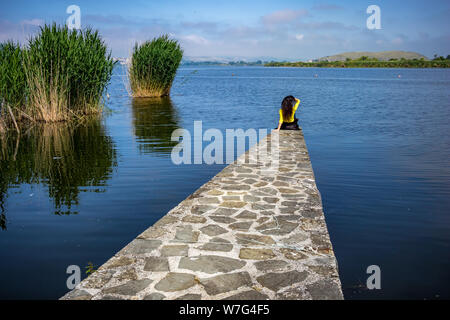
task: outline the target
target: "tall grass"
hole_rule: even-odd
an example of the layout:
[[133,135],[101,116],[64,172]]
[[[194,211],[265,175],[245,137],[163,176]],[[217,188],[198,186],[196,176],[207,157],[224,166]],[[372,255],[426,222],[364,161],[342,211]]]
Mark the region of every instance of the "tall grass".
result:
[[80,31],[74,30],[70,31],[67,26],[58,26],[54,23],[51,27],[47,25],[41,28],[40,33],[35,37],[31,38],[24,56],[24,63],[26,76],[29,87],[29,111],[34,119],[46,121],[55,121],[66,120],[71,117],[101,112],[101,100],[103,92],[110,80],[114,64],[113,60],[104,43],[97,32],[90,29]]
[[5,132],[9,124],[14,124],[17,130],[16,116],[19,112],[20,107],[24,106],[26,94],[26,83],[25,74],[23,66],[23,52],[19,45],[11,41],[0,44],[0,133]]
[[[102,98],[106,87],[110,80],[115,63],[98,33],[88,28],[80,31],[74,30],[69,30],[67,26],[58,26],[55,24],[42,27],[37,35],[30,38],[26,47],[22,49],[11,41],[0,45],[0,100],[13,110],[11,117],[20,120],[25,118],[32,121],[55,122],[83,117],[85,115],[99,113],[102,109]],[[4,105],[0,120],[0,131],[3,121],[3,127],[8,126],[5,114],[6,109]]]
[[13,109],[19,106],[25,105],[25,90],[26,89],[25,74],[23,67],[22,60],[23,52],[19,45],[11,41],[0,44],[0,102],[7,104]]
[[129,70],[130,85],[133,97],[157,97],[166,96],[170,94],[171,87],[183,55],[183,51],[179,45],[178,41],[170,39],[168,35],[164,35],[146,42],[141,45],[136,44],[132,54],[131,64]]

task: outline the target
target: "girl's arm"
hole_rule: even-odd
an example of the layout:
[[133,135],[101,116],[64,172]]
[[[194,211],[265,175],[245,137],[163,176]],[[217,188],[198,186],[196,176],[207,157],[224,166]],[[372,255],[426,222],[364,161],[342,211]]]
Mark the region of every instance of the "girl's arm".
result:
[[280,131],[281,126],[283,122],[283,117],[281,109],[279,112],[279,118],[280,116],[278,128],[277,127],[276,131]]
[[300,100],[296,98],[295,97],[296,103],[293,108],[293,112],[295,112],[297,109],[300,103]]
[[277,127],[276,131],[280,131],[280,130],[282,123],[283,122],[279,122],[278,129]]

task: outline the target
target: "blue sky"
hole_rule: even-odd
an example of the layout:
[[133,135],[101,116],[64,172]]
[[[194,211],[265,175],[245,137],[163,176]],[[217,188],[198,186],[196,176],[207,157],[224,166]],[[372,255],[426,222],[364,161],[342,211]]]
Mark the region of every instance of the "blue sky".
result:
[[[0,41],[11,39],[23,42],[38,29],[39,25],[52,22],[65,23],[68,16],[65,9],[73,3],[81,8],[81,22],[83,27],[90,26],[98,29],[115,56],[128,56],[133,44],[167,33],[180,41],[187,57],[225,57],[254,58],[267,57],[294,60],[304,60],[349,51],[367,51],[398,50],[415,51],[431,57],[436,53],[447,56],[450,52],[450,0],[408,1],[378,1],[327,1],[282,1],[232,1],[144,1],[90,0],[52,1],[0,0]],[[367,30],[366,25],[366,8],[373,3],[381,8],[381,30]]]

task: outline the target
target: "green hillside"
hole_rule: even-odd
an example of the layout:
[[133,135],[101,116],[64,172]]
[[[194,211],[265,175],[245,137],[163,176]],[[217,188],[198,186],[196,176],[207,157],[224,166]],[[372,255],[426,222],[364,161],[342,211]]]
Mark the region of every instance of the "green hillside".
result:
[[405,59],[409,60],[418,59],[418,60],[422,59],[428,60],[428,58],[421,54],[413,52],[399,51],[383,51],[381,52],[348,52],[330,56],[323,57],[317,60],[320,61],[327,61],[331,62],[338,61],[344,61],[347,59],[355,60],[365,56],[369,58],[374,58],[381,61],[388,61],[391,59]]
[[360,58],[354,59],[347,58],[342,61],[330,61],[326,60],[311,62],[272,62],[264,64],[267,67],[311,67],[334,68],[450,68],[450,54],[447,58],[441,57],[436,57],[432,60],[425,60],[424,58],[418,59],[417,58],[409,59],[402,58],[398,59],[391,58],[388,60],[383,60],[375,58],[370,58],[366,56],[361,56]]

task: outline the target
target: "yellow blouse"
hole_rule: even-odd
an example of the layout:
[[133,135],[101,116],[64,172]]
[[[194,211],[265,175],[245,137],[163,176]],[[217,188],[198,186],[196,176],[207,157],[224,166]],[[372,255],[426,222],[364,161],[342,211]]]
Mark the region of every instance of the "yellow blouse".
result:
[[281,123],[285,122],[289,123],[294,121],[294,116],[297,109],[300,103],[300,100],[298,99],[296,99],[296,103],[292,110],[292,114],[291,114],[290,118],[287,119],[283,119],[283,114],[282,109],[279,110],[279,114],[280,118],[279,123]]

